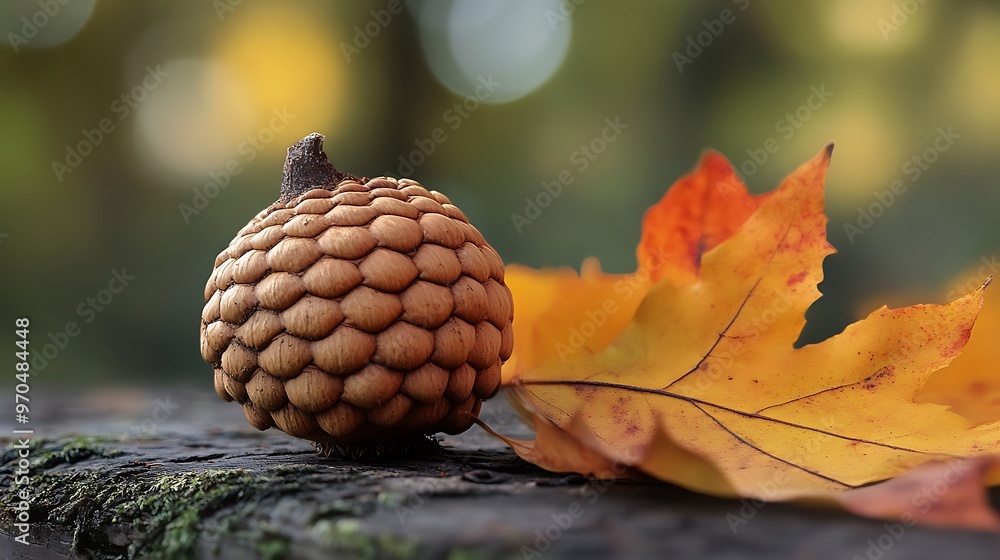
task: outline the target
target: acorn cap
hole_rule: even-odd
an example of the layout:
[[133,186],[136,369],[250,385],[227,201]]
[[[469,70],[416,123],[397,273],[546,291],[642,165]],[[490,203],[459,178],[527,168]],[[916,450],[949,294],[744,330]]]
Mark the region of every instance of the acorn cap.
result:
[[218,256],[206,287],[201,326],[201,356],[215,368],[215,389],[221,398],[242,404],[247,420],[261,431],[273,426],[289,434],[336,447],[357,442],[395,441],[407,436],[442,432],[457,434],[469,428],[483,401],[498,390],[501,366],[513,351],[513,301],[504,281],[504,264],[497,253],[449,198],[410,179],[360,178],[335,170],[322,150],[323,136],[313,133],[289,148],[278,201],[254,217]]

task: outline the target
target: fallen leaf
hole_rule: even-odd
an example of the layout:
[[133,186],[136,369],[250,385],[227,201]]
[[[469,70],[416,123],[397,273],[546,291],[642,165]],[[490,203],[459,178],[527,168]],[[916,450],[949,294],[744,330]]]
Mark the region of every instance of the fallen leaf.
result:
[[583,348],[591,352],[601,351],[619,335],[629,323],[652,282],[667,279],[679,286],[693,283],[698,277],[702,254],[731,236],[769,195],[751,196],[724,156],[710,150],[703,155],[696,171],[681,178],[644,217],[641,242],[637,249],[638,270],[631,274],[604,274],[596,257],[585,260],[579,274],[567,267],[540,271],[514,264],[508,266],[505,280],[515,299],[515,352],[503,367],[503,380],[509,382],[519,368],[533,369],[549,358],[553,352],[562,359]]
[[730,237],[770,194],[752,196],[723,155],[709,150],[703,155],[698,168],[695,172],[678,180],[667,192],[658,204],[649,209],[643,219],[642,237],[636,253],[640,270],[648,270],[651,281],[669,279],[675,286],[686,286],[698,280],[702,255]]
[[[932,374],[925,385],[916,395],[916,402],[945,404],[975,425],[994,422],[1000,419],[1000,349],[995,342],[1000,336],[1000,297],[992,294],[985,301],[968,343],[960,356],[946,367]],[[961,275],[953,290],[964,290],[967,285],[984,283],[995,270],[980,266],[977,270]]]
[[[912,402],[930,374],[948,364],[965,345],[981,304],[984,286],[947,305],[921,305],[898,309],[882,308],[824,342],[795,349],[807,309],[817,297],[823,258],[834,251],[826,240],[822,182],[829,162],[829,148],[793,173],[771,195],[751,199],[740,184],[728,194],[739,197],[741,211],[719,211],[719,181],[681,181],[648,216],[639,253],[641,289],[633,293],[637,308],[623,307],[588,336],[580,329],[614,298],[615,284],[627,278],[604,275],[537,272],[514,268],[512,288],[518,313],[514,328],[519,359],[505,379],[520,400],[566,435],[588,433],[592,440],[578,442],[601,456],[691,489],[714,494],[749,496],[772,500],[820,496],[890,479],[929,461],[994,452],[1000,449],[1000,423],[971,427],[968,421],[938,404]],[[567,470],[543,450],[552,431],[539,432],[532,446],[515,445],[516,452],[546,469]],[[688,214],[659,207],[709,200]],[[652,231],[660,223],[673,224],[678,243]],[[576,329],[585,340],[560,352],[561,341]],[[723,177],[714,157],[695,174]],[[691,196],[700,188],[708,197]],[[532,281],[547,287],[534,291]]]
[[612,479],[623,478],[630,469],[622,464],[602,455],[589,445],[593,436],[581,422],[573,422],[566,431],[540,416],[534,415],[530,420],[537,436],[536,440],[525,441],[506,437],[498,433],[477,418],[472,419],[484,430],[507,443],[523,458],[533,463],[546,466],[547,470],[558,472],[574,472],[600,479]]
[[988,494],[985,490],[988,480],[1000,473],[1000,458],[993,456],[976,458],[928,462],[897,478],[872,486],[844,492],[836,496],[837,502],[845,509],[859,515],[897,521],[900,525],[894,528],[897,532],[917,524],[940,527],[976,529],[996,531],[1000,530],[1000,515],[990,506]]
[[553,355],[566,357],[583,348],[593,353],[602,350],[624,330],[648,289],[648,281],[636,275],[602,273],[597,259],[587,259],[580,274],[568,268],[540,271],[514,264],[508,266],[505,275],[505,282],[515,296],[515,309],[519,302],[533,302],[519,309],[515,317],[515,350],[502,369],[502,380],[509,381],[518,369],[532,369],[550,359]]

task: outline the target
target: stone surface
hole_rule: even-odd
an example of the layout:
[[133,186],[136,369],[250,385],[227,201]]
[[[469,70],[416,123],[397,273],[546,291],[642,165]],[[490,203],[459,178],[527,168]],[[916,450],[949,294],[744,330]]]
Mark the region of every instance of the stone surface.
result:
[[[17,456],[7,450],[0,468],[5,491],[0,500],[0,558],[338,558],[568,558],[855,559],[996,559],[1000,550],[1000,535],[913,527],[894,535],[882,523],[835,512],[772,503],[759,508],[736,501],[714,499],[656,483],[594,481],[544,472],[518,459],[511,451],[478,428],[457,436],[443,437],[439,454],[355,464],[320,457],[306,443],[273,430],[261,433],[247,427],[239,406],[221,402],[214,394],[167,390],[129,391],[117,389],[76,395],[35,393],[32,425],[42,442],[32,450],[32,483],[37,495],[32,506],[31,548],[12,541],[10,479]],[[529,435],[499,398],[486,403],[482,418],[505,434]],[[733,530],[731,522],[742,515],[748,519]]]

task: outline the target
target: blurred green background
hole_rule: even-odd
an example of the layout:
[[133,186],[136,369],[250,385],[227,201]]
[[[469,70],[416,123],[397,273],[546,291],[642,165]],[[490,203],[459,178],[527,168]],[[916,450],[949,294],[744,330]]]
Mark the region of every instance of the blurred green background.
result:
[[[215,256],[254,214],[276,199],[286,147],[312,131],[327,135],[326,150],[336,167],[358,175],[405,174],[452,197],[509,263],[574,266],[594,254],[610,272],[633,271],[641,217],[676,178],[692,169],[705,147],[728,155],[755,192],[767,191],[831,140],[837,143],[828,183],[829,237],[840,253],[825,261],[824,297],[811,310],[805,340],[817,340],[839,331],[882,293],[922,293],[941,302],[950,279],[1000,248],[1000,8],[995,1],[841,0],[798,2],[767,0],[597,2],[593,0],[453,2],[110,2],[98,0],[5,1],[0,8],[0,171],[1,318],[24,316],[31,317],[36,384],[211,384],[210,368],[199,357],[198,330],[203,288]],[[538,214],[525,207],[561,175],[573,181]],[[133,277],[123,289],[114,274]]]

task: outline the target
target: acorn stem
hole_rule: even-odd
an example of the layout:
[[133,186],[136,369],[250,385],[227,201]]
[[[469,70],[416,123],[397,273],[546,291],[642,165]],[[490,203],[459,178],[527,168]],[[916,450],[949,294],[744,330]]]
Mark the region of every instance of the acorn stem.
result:
[[318,133],[312,133],[288,148],[283,170],[282,182],[280,192],[280,201],[286,202],[314,188],[332,188],[345,179],[354,177],[349,174],[340,172],[329,161],[323,149],[324,136]]

